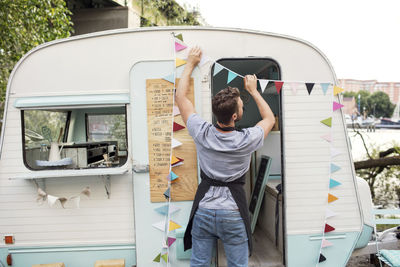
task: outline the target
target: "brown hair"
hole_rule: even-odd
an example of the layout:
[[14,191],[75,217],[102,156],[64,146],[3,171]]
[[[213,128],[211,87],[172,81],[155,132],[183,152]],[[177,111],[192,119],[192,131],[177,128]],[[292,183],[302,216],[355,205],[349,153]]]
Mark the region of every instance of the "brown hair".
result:
[[212,112],[216,117],[218,122],[224,124],[228,124],[231,120],[233,114],[238,111],[238,97],[240,97],[240,93],[238,88],[230,87],[228,87],[220,91],[213,97],[212,102]]

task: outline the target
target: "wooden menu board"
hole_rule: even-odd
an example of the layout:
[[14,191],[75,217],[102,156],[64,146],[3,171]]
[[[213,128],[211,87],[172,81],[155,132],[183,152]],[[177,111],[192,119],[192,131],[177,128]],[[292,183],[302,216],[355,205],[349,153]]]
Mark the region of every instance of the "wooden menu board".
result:
[[[147,79],[146,84],[147,116],[150,180],[150,196],[152,202],[161,202],[165,201],[164,193],[168,187],[167,177],[169,173],[171,145],[173,98],[172,94],[173,84],[163,79]],[[172,201],[176,201],[193,200],[198,185],[197,168],[197,157],[195,144],[186,128],[173,133],[173,138],[181,142],[182,145],[172,150],[172,154],[177,157],[184,159],[184,164],[173,168],[172,171],[180,177],[171,183],[171,190],[170,195]],[[187,97],[194,103],[194,86],[193,79],[191,79],[190,86],[190,90]],[[180,115],[174,117],[174,121],[179,124],[185,126]]]

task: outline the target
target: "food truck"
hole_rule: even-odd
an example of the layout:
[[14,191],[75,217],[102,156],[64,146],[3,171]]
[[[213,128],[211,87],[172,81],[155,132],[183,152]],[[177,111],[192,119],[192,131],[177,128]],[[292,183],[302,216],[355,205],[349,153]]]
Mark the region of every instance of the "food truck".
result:
[[[108,260],[120,260],[122,266],[169,266],[180,267],[189,266],[190,251],[183,251],[183,235],[200,177],[194,144],[174,104],[173,91],[183,69],[189,48],[198,44],[203,50],[202,61],[193,73],[190,94],[198,114],[212,123],[211,97],[226,86],[239,87],[246,112],[237,127],[252,127],[261,119],[255,103],[243,87],[243,75],[255,73],[260,82],[258,88],[276,116],[276,124],[261,148],[253,154],[246,183],[255,249],[249,260],[249,266],[279,266],[296,267],[319,266],[344,267],[362,235],[369,239],[373,227],[365,222],[344,119],[341,107],[341,97],[334,69],[325,55],[309,42],[285,35],[249,30],[206,27],[156,27],[149,28],[112,30],[76,36],[39,45],[21,58],[9,78],[0,146],[0,264],[23,267],[41,264],[59,263],[69,267],[92,266],[103,260],[106,266]],[[227,266],[221,244],[216,244],[213,266]]]

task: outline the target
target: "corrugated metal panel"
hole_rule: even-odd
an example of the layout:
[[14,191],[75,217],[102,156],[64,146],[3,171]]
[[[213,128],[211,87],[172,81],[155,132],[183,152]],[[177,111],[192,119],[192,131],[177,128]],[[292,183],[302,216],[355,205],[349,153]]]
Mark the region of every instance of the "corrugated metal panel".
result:
[[[339,111],[332,112],[332,99],[338,100],[333,96],[333,86],[329,88],[325,96],[319,84],[316,83],[310,96],[305,88],[299,88],[295,95],[286,83],[283,89],[283,111],[285,170],[285,193],[287,234],[321,234],[325,221],[325,214],[327,207],[339,215],[328,219],[327,223],[335,227],[337,232],[359,231],[361,223],[359,207],[350,162],[350,156],[346,141],[347,136],[344,130],[342,115]],[[343,184],[329,190],[329,183],[330,177]],[[323,125],[320,121],[332,116],[332,128]],[[342,169],[330,175],[330,167],[331,161]],[[340,199],[327,205],[328,193],[335,195]],[[342,153],[331,160],[331,145]],[[333,142],[330,143],[320,137],[332,132]]]

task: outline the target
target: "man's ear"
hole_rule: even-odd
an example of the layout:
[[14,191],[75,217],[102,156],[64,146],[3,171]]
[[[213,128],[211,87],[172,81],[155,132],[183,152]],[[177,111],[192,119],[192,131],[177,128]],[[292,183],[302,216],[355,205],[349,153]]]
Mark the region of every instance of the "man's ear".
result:
[[235,112],[232,116],[233,121],[236,121],[237,117],[238,119],[238,114]]

